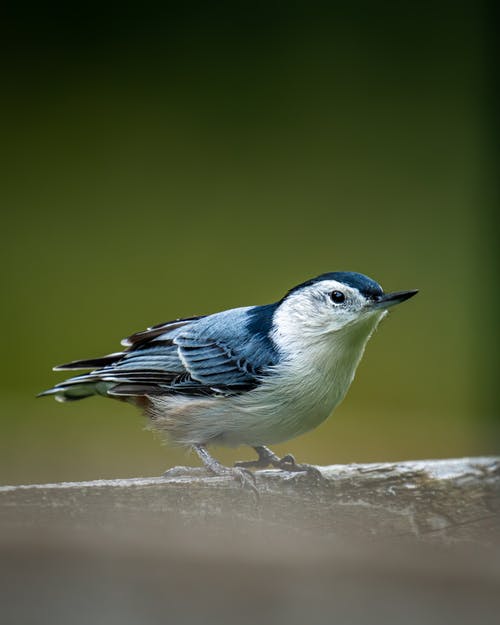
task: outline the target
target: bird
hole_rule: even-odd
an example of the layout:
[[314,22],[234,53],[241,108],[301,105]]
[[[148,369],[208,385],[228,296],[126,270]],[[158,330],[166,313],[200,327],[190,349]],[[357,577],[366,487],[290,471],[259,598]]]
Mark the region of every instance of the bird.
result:
[[[54,367],[54,371],[91,370],[86,373],[72,377],[39,394],[64,402],[79,400],[96,395],[125,401],[140,407],[149,419],[152,428],[164,435],[171,443],[192,448],[200,458],[205,470],[214,475],[230,475],[243,484],[249,482],[250,469],[272,467],[292,471],[319,472],[311,465],[299,464],[290,453],[281,458],[268,447],[292,439],[319,426],[343,400],[352,382],[368,341],[390,308],[414,296],[419,291],[413,290],[386,293],[377,282],[363,274],[349,271],[337,271],[321,274],[292,288],[275,303],[234,308],[206,315],[181,318],[151,326],[122,340],[123,350],[100,357],[73,361]],[[236,447],[245,445],[253,448],[257,454],[257,460],[236,463],[233,467],[224,466],[207,449],[214,445]]]

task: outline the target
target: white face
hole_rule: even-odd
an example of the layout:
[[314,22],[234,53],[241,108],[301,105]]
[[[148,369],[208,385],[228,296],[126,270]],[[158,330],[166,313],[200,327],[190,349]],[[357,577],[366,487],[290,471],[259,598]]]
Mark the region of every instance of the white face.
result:
[[373,302],[362,295],[356,289],[334,280],[324,280],[303,288],[289,295],[277,311],[275,317],[275,324],[279,334],[288,335],[315,335],[320,336],[338,331],[344,328],[356,326],[362,324],[376,325],[386,313],[382,310],[373,308]]

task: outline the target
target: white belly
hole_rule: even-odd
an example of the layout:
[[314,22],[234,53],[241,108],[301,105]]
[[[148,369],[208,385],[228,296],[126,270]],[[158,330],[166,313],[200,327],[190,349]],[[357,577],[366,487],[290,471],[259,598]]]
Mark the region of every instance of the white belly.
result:
[[307,373],[291,370],[280,376],[280,381],[272,380],[265,382],[257,389],[240,398],[235,398],[234,424],[238,429],[229,428],[225,433],[223,439],[226,444],[235,445],[243,443],[254,446],[283,442],[315,428],[327,418],[344,397],[354,377],[355,367],[344,368],[331,367]]

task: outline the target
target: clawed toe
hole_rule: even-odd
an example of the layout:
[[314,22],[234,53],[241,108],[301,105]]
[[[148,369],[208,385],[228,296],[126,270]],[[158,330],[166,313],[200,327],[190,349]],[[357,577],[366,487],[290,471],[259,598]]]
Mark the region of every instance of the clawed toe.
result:
[[256,479],[253,473],[249,470],[241,466],[236,466],[231,468],[223,467],[223,471],[217,472],[217,475],[225,475],[230,476],[236,481],[244,488],[250,489],[258,501],[259,497],[259,493],[256,484]]
[[252,489],[256,489],[256,480],[255,476],[252,472],[247,469],[243,467],[233,467],[230,471],[234,478],[238,481],[244,486],[248,484]]
[[295,460],[294,455],[288,454],[281,459],[279,464],[279,468],[286,471],[295,472],[300,472],[305,473],[313,477],[318,481],[324,480],[322,473],[314,465],[298,463]]
[[239,466],[231,467],[226,467],[211,456],[204,445],[198,444],[193,446],[194,449],[202,461],[207,471],[211,474],[217,476],[229,476],[238,482],[239,482],[242,487],[250,488],[257,500],[259,499],[259,494],[256,487],[256,480],[252,473],[247,468]]
[[295,457],[291,454],[287,454],[280,459],[278,464],[277,466],[282,469],[287,470],[294,470],[294,467],[300,466],[296,463]]
[[207,470],[203,467],[176,466],[165,471],[162,475],[162,477],[170,478],[173,477],[192,477],[207,476]]
[[253,461],[241,461],[234,464],[235,468],[254,469],[265,468],[270,466],[284,471],[301,473],[305,473],[319,481],[323,479],[321,472],[314,466],[307,464],[301,464],[297,463],[295,457],[291,454],[287,454],[280,458],[268,448],[264,446],[253,447],[258,454],[258,459]]

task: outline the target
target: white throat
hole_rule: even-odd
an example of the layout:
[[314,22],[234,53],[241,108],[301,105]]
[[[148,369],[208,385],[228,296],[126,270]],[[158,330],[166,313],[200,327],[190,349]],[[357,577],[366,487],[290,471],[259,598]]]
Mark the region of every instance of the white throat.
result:
[[281,352],[283,359],[281,392],[283,397],[294,398],[295,406],[294,414],[300,415],[300,429],[302,433],[315,427],[330,415],[336,406],[342,401],[354,378],[355,372],[363,354],[366,344],[380,321],[387,314],[382,311],[364,317],[357,322],[335,331],[329,332],[314,331],[314,324],[306,328],[295,326],[275,324],[282,330],[275,333],[274,340]]

